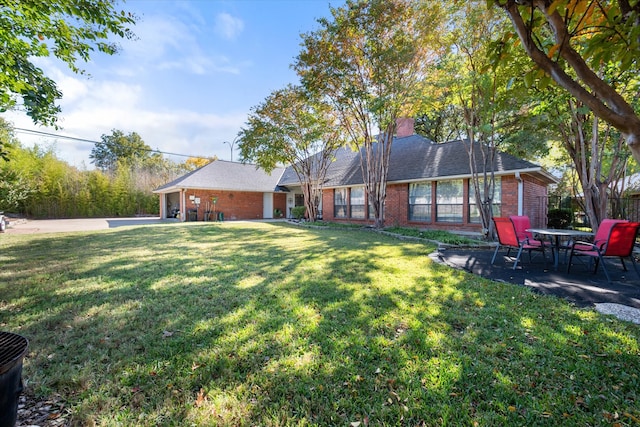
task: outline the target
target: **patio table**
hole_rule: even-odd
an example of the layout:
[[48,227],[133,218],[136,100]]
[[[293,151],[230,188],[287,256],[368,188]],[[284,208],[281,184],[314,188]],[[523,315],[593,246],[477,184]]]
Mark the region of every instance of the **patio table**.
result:
[[549,236],[552,242],[552,249],[554,256],[554,267],[557,271],[559,263],[560,237],[576,237],[593,236],[595,233],[586,231],[563,229],[553,229],[535,228],[531,228],[526,230],[527,231],[536,234],[547,236]]

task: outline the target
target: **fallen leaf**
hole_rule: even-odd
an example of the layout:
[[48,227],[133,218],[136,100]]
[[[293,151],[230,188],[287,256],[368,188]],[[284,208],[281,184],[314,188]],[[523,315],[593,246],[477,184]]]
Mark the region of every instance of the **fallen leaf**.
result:
[[205,401],[205,395],[204,390],[205,389],[201,388],[197,395],[195,402],[195,406],[198,407],[202,405]]
[[166,330],[164,330],[163,333],[163,338],[171,337],[173,334],[174,333]]

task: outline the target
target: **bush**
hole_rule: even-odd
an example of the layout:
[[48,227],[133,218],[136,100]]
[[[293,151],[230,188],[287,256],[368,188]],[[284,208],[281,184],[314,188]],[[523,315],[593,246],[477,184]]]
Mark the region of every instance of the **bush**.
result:
[[567,229],[571,225],[572,221],[572,214],[571,210],[567,209],[553,209],[549,211],[548,218],[548,228]]
[[293,210],[291,211],[294,218],[299,220],[303,218],[305,215],[306,211],[306,207],[304,206],[297,206],[291,209]]

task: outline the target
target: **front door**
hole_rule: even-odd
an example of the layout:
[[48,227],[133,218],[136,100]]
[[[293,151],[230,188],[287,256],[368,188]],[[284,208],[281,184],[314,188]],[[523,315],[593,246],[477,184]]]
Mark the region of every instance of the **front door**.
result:
[[273,193],[263,193],[263,218],[266,219],[272,219],[273,217]]

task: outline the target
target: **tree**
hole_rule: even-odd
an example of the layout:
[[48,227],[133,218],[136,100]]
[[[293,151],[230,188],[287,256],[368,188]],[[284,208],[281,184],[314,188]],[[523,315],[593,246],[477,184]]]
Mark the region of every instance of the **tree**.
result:
[[17,211],[23,202],[28,198],[32,191],[28,181],[26,180],[23,172],[12,167],[13,166],[9,161],[12,152],[21,149],[20,141],[15,137],[13,127],[11,124],[2,118],[0,118],[0,210]]
[[33,58],[54,56],[66,64],[75,73],[84,73],[77,65],[79,60],[88,61],[94,50],[109,54],[117,52],[117,46],[112,40],[112,35],[131,39],[133,35],[128,26],[135,24],[136,18],[132,14],[116,10],[114,0],[51,0],[47,1],[35,0],[8,0],[1,3],[0,10],[0,50],[2,58],[0,62],[0,112],[15,107],[22,98],[21,106],[36,124],[53,125],[60,110],[55,102],[63,96],[56,84],[35,62]]
[[185,170],[190,171],[195,170],[204,166],[212,162],[217,160],[217,156],[211,158],[195,157],[189,157],[183,164]]
[[132,132],[126,135],[120,130],[113,129],[111,135],[101,135],[101,142],[97,143],[92,150],[90,156],[91,162],[104,171],[114,172],[119,163],[131,166],[137,162],[146,162],[150,163],[162,156],[157,153],[152,153],[153,150],[144,142],[139,134]]
[[618,131],[609,124],[603,122],[586,107],[566,93],[560,92],[556,89],[550,93],[548,97],[547,108],[553,111],[561,142],[573,164],[572,170],[575,174],[580,187],[574,192],[582,195],[582,206],[593,228],[610,215],[609,208],[610,196],[616,196],[615,188],[623,177],[627,166],[628,151],[623,150],[625,139]]
[[428,110],[419,114],[415,119],[415,132],[438,144],[448,142],[459,138],[459,133],[462,126],[462,116],[457,108],[449,102],[450,94],[435,105],[431,104]]
[[[640,2],[624,0],[493,0],[489,4],[496,4],[506,12],[526,53],[545,74],[540,78],[550,78],[598,117],[619,130],[623,134],[635,160],[640,163],[640,116],[631,104],[631,98],[637,96],[640,49]],[[602,71],[613,66],[617,72],[603,75]],[[630,79],[635,80],[629,86]],[[528,74],[531,81],[533,74]]]
[[9,161],[8,150],[11,149],[14,145],[19,144],[14,134],[14,130],[12,125],[4,119],[0,117],[0,160]]
[[366,1],[348,0],[343,8],[331,8],[333,20],[319,19],[321,29],[303,35],[303,49],[297,58],[294,67],[302,79],[303,85],[310,91],[326,98],[335,110],[353,146],[361,152],[361,168],[368,201],[374,212],[376,228],[384,226],[384,207],[389,160],[397,118],[412,117],[418,109],[427,65],[435,59],[436,53],[429,47],[443,15],[440,2],[423,2],[408,0],[378,0]]
[[243,160],[251,160],[267,171],[271,171],[278,164],[290,164],[295,172],[302,187],[307,216],[311,221],[315,221],[318,216],[324,180],[335,150],[344,144],[336,118],[329,105],[314,100],[301,87],[290,85],[283,89],[275,91],[261,104],[252,110],[245,128],[239,133],[239,147]]
[[[493,225],[491,218],[496,215],[493,208],[495,196],[501,194],[496,189],[495,171],[497,150],[516,152],[530,158],[547,149],[544,143],[546,134],[534,126],[539,120],[533,112],[531,95],[521,82],[516,81],[511,77],[521,68],[525,58],[523,54],[518,55],[510,52],[511,46],[501,42],[507,19],[496,10],[483,8],[481,1],[468,1],[460,4],[452,10],[449,30],[443,38],[452,53],[441,62],[440,67],[448,71],[436,84],[447,87],[448,108],[456,112],[461,119],[461,125],[457,133],[466,136],[463,142],[467,150],[469,165],[472,177],[470,181],[470,194],[475,200],[475,204],[484,231],[489,234]],[[505,54],[510,54],[510,62],[495,60]]]

